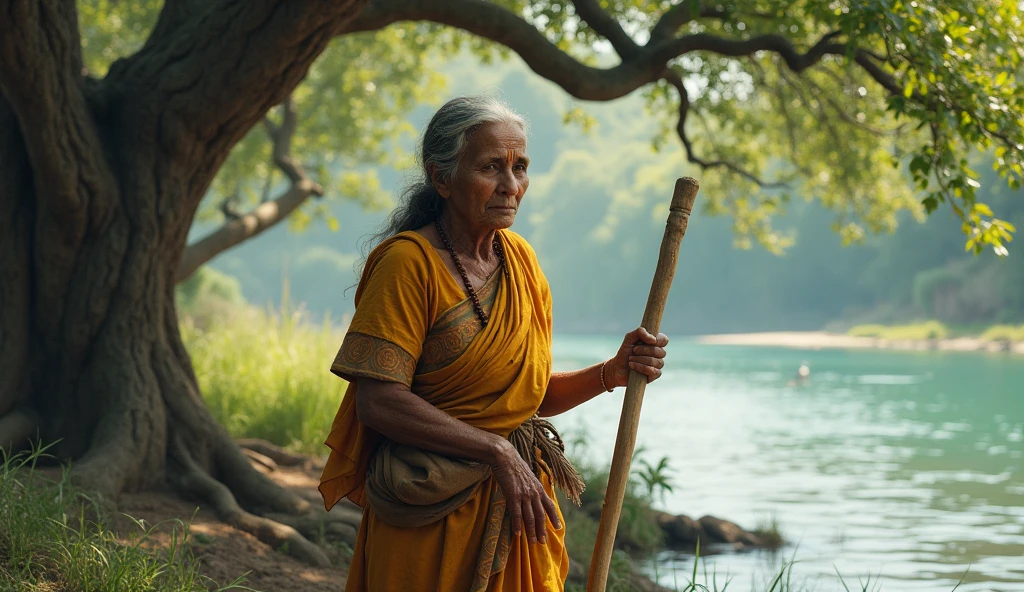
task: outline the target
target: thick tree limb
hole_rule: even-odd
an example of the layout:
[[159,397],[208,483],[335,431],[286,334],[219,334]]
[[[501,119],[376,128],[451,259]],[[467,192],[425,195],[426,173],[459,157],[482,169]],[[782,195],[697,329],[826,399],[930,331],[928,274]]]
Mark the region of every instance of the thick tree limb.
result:
[[729,14],[725,6],[719,3],[713,6],[705,6],[698,0],[683,0],[662,14],[655,26],[651,28],[649,45],[658,45],[674,37],[679,28],[685,24],[699,18],[721,18]]
[[[705,33],[684,36],[659,43],[649,43],[638,50],[622,56],[623,60],[619,65],[607,69],[593,68],[577,61],[546,39],[540,31],[511,11],[482,0],[447,0],[443,2],[427,2],[423,0],[372,0],[346,28],[344,32],[375,30],[399,21],[428,21],[455,27],[506,46],[514,51],[539,75],[557,84],[574,97],[585,100],[606,101],[621,97],[659,78],[669,61],[691,52],[706,51],[734,57],[751,55],[759,51],[777,51],[795,72],[806,69],[828,54],[845,54],[847,45],[830,42],[838,33],[829,33],[806,53],[799,53],[788,40],[778,35],[764,35],[744,40],[732,40]],[[600,12],[597,3],[582,1],[583,16],[598,30],[617,39],[613,45],[628,47],[626,34],[611,24],[611,17]]]
[[656,80],[664,65],[644,59],[650,52],[645,52],[612,68],[603,69],[586,66],[559,49],[534,27],[514,13],[500,6],[481,0],[448,0],[441,2],[422,0],[373,0],[343,29],[345,33],[376,30],[400,21],[428,21],[455,27],[506,46],[516,52],[535,73],[557,84],[574,97],[585,100],[606,101],[621,97],[651,81]]
[[634,57],[642,50],[624,30],[619,22],[601,8],[598,0],[574,0],[576,14],[586,22],[594,31],[607,39],[622,59]]

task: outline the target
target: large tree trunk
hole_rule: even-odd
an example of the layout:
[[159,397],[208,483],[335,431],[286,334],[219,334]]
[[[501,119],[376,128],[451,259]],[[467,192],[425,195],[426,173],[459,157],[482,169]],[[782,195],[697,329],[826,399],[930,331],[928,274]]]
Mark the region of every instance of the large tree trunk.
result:
[[314,564],[328,564],[325,554],[292,528],[256,514],[292,515],[320,511],[259,473],[207,410],[181,338],[173,298],[175,278],[190,225],[201,198],[231,147],[300,81],[310,63],[358,9],[359,1],[223,0],[215,5],[199,0],[169,0],[151,40],[137,55],[115,64],[103,82],[83,78],[74,1],[0,0],[0,137],[0,447],[14,450],[34,438],[55,445],[47,451],[58,459],[71,459],[73,481],[114,504],[120,492],[171,487],[210,506],[225,520]]

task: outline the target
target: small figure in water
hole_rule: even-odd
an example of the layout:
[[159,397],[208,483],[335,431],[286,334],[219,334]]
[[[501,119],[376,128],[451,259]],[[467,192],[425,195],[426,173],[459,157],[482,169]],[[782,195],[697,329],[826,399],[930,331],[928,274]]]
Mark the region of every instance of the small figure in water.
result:
[[810,371],[808,363],[804,360],[798,368],[796,377],[795,377],[788,382],[788,386],[800,386],[804,385],[809,381]]

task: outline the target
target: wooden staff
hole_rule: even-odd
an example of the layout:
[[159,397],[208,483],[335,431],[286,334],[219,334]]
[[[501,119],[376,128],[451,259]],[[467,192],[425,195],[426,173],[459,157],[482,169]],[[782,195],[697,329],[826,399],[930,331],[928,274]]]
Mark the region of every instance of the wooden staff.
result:
[[[630,471],[630,464],[635,445],[642,402],[647,383],[647,376],[631,369],[625,394],[598,534],[588,579],[587,592],[605,592],[613,550],[613,546]],[[676,267],[679,247],[684,235],[699,186],[694,178],[685,177],[677,179],[655,273],[641,326],[652,334],[657,335]]]

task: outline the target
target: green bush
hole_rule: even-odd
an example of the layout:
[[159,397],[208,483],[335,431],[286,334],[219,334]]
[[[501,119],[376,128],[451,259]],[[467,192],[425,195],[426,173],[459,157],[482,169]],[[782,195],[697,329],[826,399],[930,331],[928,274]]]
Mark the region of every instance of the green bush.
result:
[[990,327],[979,336],[980,340],[988,342],[1013,342],[1024,341],[1024,325],[1019,326],[1005,325],[996,325]]
[[849,335],[859,337],[882,337],[887,328],[885,326],[877,324],[866,324],[862,325],[858,325],[852,328],[848,332]]
[[895,326],[871,325],[859,325],[852,328],[847,333],[852,336],[870,337],[894,340],[929,340],[944,339],[949,336],[949,330],[941,322],[931,320],[921,323]]

